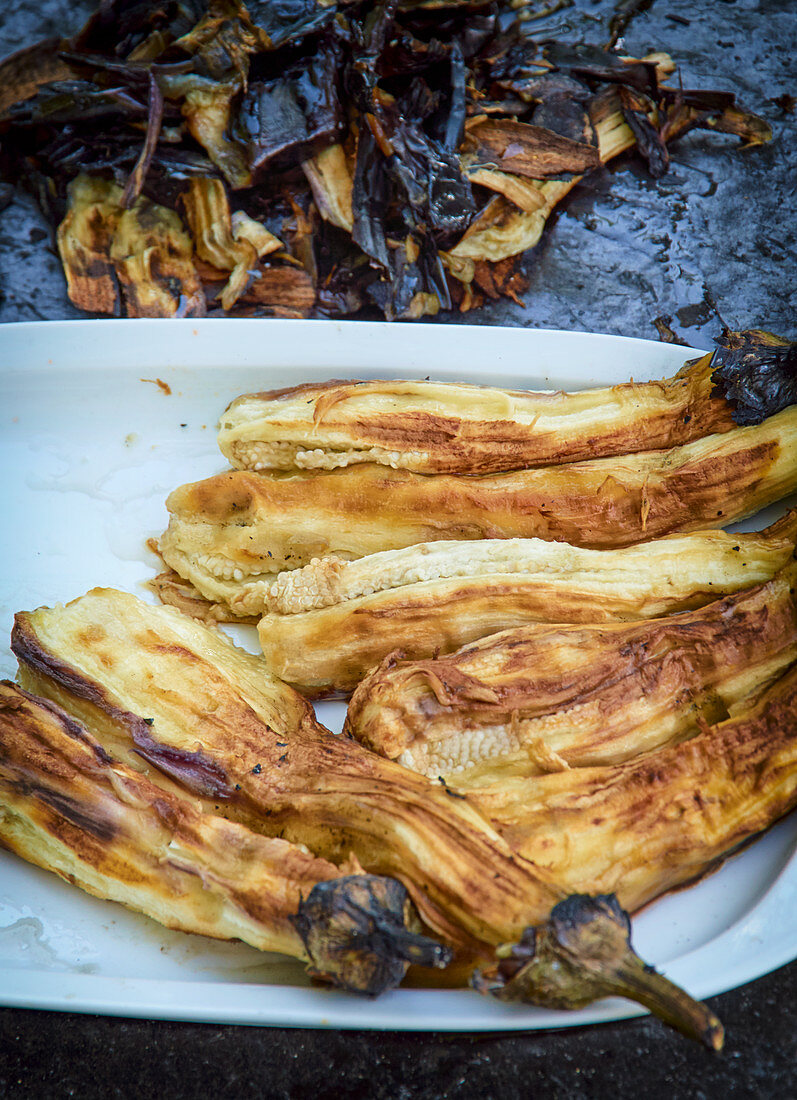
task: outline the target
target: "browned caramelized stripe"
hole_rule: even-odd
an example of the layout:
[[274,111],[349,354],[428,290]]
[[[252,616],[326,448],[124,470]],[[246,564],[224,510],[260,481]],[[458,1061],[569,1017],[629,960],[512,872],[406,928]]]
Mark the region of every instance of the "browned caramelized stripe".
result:
[[797,666],[793,666],[746,712],[710,727],[689,741],[622,765],[581,769],[486,787],[470,794],[516,850],[550,872],[569,892],[616,893],[623,907],[633,911],[665,891],[694,880],[797,805]]
[[[222,799],[230,796],[230,786],[222,769],[199,749],[193,752],[160,746],[151,733],[152,719],[138,715],[114,705],[101,684],[80,674],[75,667],[57,658],[40,644],[28,621],[16,615],[11,638],[11,648],[20,663],[28,666],[41,676],[49,678],[71,694],[90,703],[127,731],[140,755],[156,765],[167,774],[207,797]],[[87,644],[101,639],[101,634],[95,637],[88,631],[80,640]],[[192,655],[187,650],[179,649],[177,654],[190,659]]]
[[351,700],[344,729],[363,743],[431,777],[441,773],[470,789],[506,778],[565,768],[616,763],[682,740],[723,719],[756,696],[797,659],[797,564],[793,560],[770,582],[692,611],[644,622],[590,625],[534,624],[493,635],[449,655],[422,661],[387,660],[360,684]]

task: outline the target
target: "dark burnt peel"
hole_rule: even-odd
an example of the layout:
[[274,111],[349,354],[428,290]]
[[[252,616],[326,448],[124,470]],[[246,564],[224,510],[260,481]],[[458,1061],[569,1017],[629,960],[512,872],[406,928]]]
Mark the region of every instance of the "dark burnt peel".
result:
[[[0,686],[11,689],[25,700],[48,711],[58,722],[66,734],[73,739],[79,741],[91,749],[100,764],[111,764],[113,759],[102,746],[93,740],[82,725],[70,716],[56,704],[47,699],[38,697],[22,688],[12,681],[2,680]],[[21,709],[24,705],[23,701],[4,698],[0,700],[0,710],[12,710]]]
[[619,93],[625,120],[634,134],[639,152],[646,160],[650,174],[656,180],[667,173],[669,166],[669,154],[662,136],[650,120],[649,116],[653,111],[653,103],[648,97],[622,86]]
[[77,828],[81,832],[89,835],[104,843],[110,843],[116,834],[116,829],[111,822],[91,815],[81,803],[71,797],[46,786],[18,780],[13,786],[18,793],[34,798],[48,807],[58,819],[58,823],[53,823],[52,831],[58,833],[62,822]]
[[614,48],[636,15],[646,10],[651,6],[652,0],[617,0],[609,24],[610,38],[607,44],[608,49]]
[[410,964],[443,969],[453,958],[450,949],[425,936],[416,933],[407,928],[408,895],[404,886],[394,879],[368,874],[357,874],[317,884],[291,920],[302,939],[311,961],[310,973],[349,992],[375,996],[395,987],[401,982]]
[[[18,798],[31,800],[40,805],[39,820],[55,837],[72,828],[105,844],[114,839],[116,826],[91,800],[74,797],[62,789],[71,782],[74,769],[68,750],[65,755],[59,751],[57,737],[64,736],[81,744],[80,753],[87,752],[89,761],[105,769],[112,760],[80,724],[72,719],[59,707],[49,701],[40,699],[9,681],[2,680],[0,688],[0,786],[13,794],[12,805]],[[51,724],[56,732],[52,744],[48,739],[48,728]]]
[[547,922],[537,928],[527,928],[517,944],[498,947],[496,965],[473,974],[472,985],[479,991],[505,1001],[518,1001],[556,1009],[572,1010],[582,1008],[603,997],[620,996],[640,1003],[669,1025],[714,1050],[722,1049],[724,1034],[721,1023],[710,1010],[642,961],[630,945],[631,922],[614,895],[592,896],[577,894],[568,897],[554,907]]
[[202,796],[218,800],[227,800],[233,796],[234,789],[223,768],[199,750],[190,752],[162,744],[148,734],[142,734],[138,728],[136,716],[130,715],[136,721],[130,727],[135,744],[135,752],[161,772],[188,790]]
[[712,358],[714,392],[724,397],[732,407],[732,415],[735,422],[743,426],[755,425],[797,402],[797,344],[790,343],[772,334],[758,330],[724,333]]
[[[235,301],[217,307],[215,271],[197,266],[202,294],[186,293],[194,316],[208,309],[243,316],[342,316],[377,309],[386,317],[411,319],[457,307],[464,312],[499,296],[517,299],[519,278],[489,277],[495,264],[517,259],[512,241],[476,256],[480,275],[451,266],[449,253],[489,207],[493,191],[472,181],[463,160],[479,118],[521,128],[497,156],[493,141],[479,151],[502,170],[536,179],[582,172],[599,165],[594,114],[603,92],[622,89],[648,97],[655,128],[643,109],[624,107],[654,176],[668,166],[663,142],[697,126],[757,144],[772,137],[768,125],[735,104],[731,95],[683,93],[665,86],[655,64],[622,56],[622,29],[649,0],[619,0],[608,29],[591,17],[593,43],[554,41],[511,0],[454,0],[424,4],[384,0],[254,0],[214,4],[102,4],[73,39],[48,39],[0,62],[0,172],[32,189],[49,220],[61,224],[78,174],[127,184],[124,206],[137,194],[179,213],[187,178],[223,179],[232,207],[265,224],[286,246],[251,268],[255,276]],[[181,308],[176,297],[144,301],[128,286],[121,302],[98,285],[76,291],[73,271],[69,299],[89,312],[170,315]],[[312,161],[338,146],[338,170],[326,177]],[[81,250],[72,241],[61,255],[67,274],[80,263]],[[538,17],[566,5],[554,0]],[[327,218],[332,207],[349,214]],[[615,95],[609,113],[618,113]]]

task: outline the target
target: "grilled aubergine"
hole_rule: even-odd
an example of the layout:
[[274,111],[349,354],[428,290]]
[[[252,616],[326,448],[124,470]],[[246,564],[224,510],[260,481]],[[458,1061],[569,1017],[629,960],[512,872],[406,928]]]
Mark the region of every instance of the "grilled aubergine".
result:
[[552,876],[568,893],[615,894],[623,908],[632,912],[664,892],[699,878],[734,850],[797,806],[797,665],[793,665],[750,704],[685,741],[619,764],[576,768],[540,776],[511,779],[469,790],[468,797],[489,819],[512,848]]
[[233,467],[260,471],[271,470],[334,469],[368,462],[425,474],[445,473],[482,474],[671,447],[735,427],[729,404],[713,390],[711,352],[666,381],[624,385],[576,392],[520,392],[470,385],[421,381],[335,381],[241,396],[232,402],[221,417],[218,438],[220,449]]
[[[352,851],[366,871],[403,880],[426,926],[461,948],[513,940],[569,892],[615,893],[630,910],[680,882],[687,881],[790,809],[797,794],[797,669],[794,665],[762,692],[735,706],[730,717],[705,721],[696,736],[614,764],[570,768],[555,774],[502,778],[501,782],[460,791],[378,756],[349,737],[335,737],[315,722],[308,704],[267,672],[262,659],[241,651],[219,633],[168,608],[151,607],[126,594],[100,588],[65,606],[17,615],[13,639],[23,686],[49,698],[98,732],[98,739],[123,761],[142,759],[200,798],[206,808],[264,833],[307,845],[317,856],[339,863]],[[628,642],[619,628],[610,640],[619,667]],[[614,677],[609,656],[604,664],[607,686]],[[644,695],[644,676],[629,686]],[[547,835],[560,837],[545,856]]]
[[516,855],[466,800],[453,797],[441,786],[367,750],[349,738],[336,737],[317,723],[308,703],[269,672],[263,658],[242,651],[219,632],[172,609],[152,606],[119,591],[97,589],[65,606],[17,615],[12,640],[22,687],[55,702],[92,729],[107,751],[133,766],[140,757],[202,800],[207,811],[219,812],[255,830],[307,846],[319,856],[339,865],[353,853],[367,873],[397,877],[406,887],[425,925],[454,946],[483,953],[486,945],[516,938],[527,924],[544,916],[562,896],[553,883]]
[[[254,470],[334,469],[367,462],[420,473],[484,474],[669,448],[732,429],[739,423],[753,424],[785,407],[791,398],[783,387],[790,345],[769,333],[732,333],[735,343],[743,342],[746,353],[743,371],[728,372],[729,351],[725,347],[687,363],[673,378],[640,384],[635,382],[574,392],[518,392],[478,386],[424,381],[335,381],[244,395],[233,401],[221,417],[218,438],[220,449],[233,467]],[[736,410],[740,403],[755,408],[755,416],[736,421]]]
[[[309,564],[314,558],[333,555],[348,560],[429,541],[511,538],[540,538],[593,549],[612,549],[679,532],[724,527],[797,490],[797,406],[792,406],[758,424],[713,435],[670,449],[486,476],[424,475],[368,464],[333,471],[261,474],[235,470],[178,488],[168,497],[169,525],[158,546],[166,565],[216,605],[215,614],[228,616],[240,584],[251,587],[270,581],[276,573]],[[252,614],[241,606],[237,614]]]
[[[620,763],[517,778],[460,791],[422,777],[318,726],[304,700],[270,675],[262,659],[240,651],[218,632],[167,608],[156,608],[114,590],[95,590],[66,606],[17,615],[12,643],[25,689],[7,688],[12,729],[26,729],[30,748],[15,732],[4,740],[4,820],[23,819],[22,835],[45,834],[47,854],[35,843],[16,847],[26,857],[69,875],[89,839],[97,857],[74,878],[92,890],[96,868],[113,878],[114,829],[120,822],[125,860],[142,863],[136,843],[144,832],[157,853],[173,842],[183,858],[201,862],[222,905],[250,881],[213,880],[213,868],[233,872],[237,847],[255,853],[263,834],[289,843],[269,848],[276,878],[293,864],[296,843],[309,845],[293,874],[317,875],[312,859],[321,859],[320,880],[283,929],[287,949],[334,977],[353,895],[373,932],[373,907],[388,903],[397,959],[385,970],[383,953],[356,960],[353,988],[365,989],[376,971],[382,989],[403,972],[407,960],[444,963],[446,956],[404,930],[389,882],[374,894],[370,876],[389,872],[404,881],[427,927],[453,945],[467,969],[480,958],[488,964],[475,984],[510,999],[575,1006],[610,992],[629,994],[715,1047],[722,1041],[718,1021],[627,955],[627,919],[623,943],[603,927],[604,914],[620,913],[609,889],[630,909],[698,875],[791,808],[797,800],[797,677],[794,666],[753,699],[682,744],[671,744]],[[567,989],[560,987],[563,958],[542,951],[544,929],[563,931],[570,917],[593,928],[567,947]],[[192,795],[185,822],[164,797],[151,813],[153,775],[159,793]],[[352,851],[367,873],[343,877],[329,859]],[[338,890],[343,891],[342,920],[329,936],[325,925]],[[580,901],[560,929],[565,894],[599,894]],[[144,811],[142,831],[113,802],[113,798]],[[217,865],[202,846],[206,837],[229,846]],[[597,937],[607,935],[616,950],[593,957]],[[336,948],[330,968],[316,962],[330,939]],[[157,869],[144,867],[144,888],[160,885]],[[495,945],[511,942],[498,950],[498,972],[489,959]],[[541,948],[532,968],[531,932]],[[81,721],[97,733],[96,743],[80,728]],[[351,963],[351,939],[341,954]],[[19,720],[20,701],[31,713]],[[301,937],[290,942],[289,924]],[[617,637],[616,657],[626,644]]]
[[537,540],[488,540],[480,542],[440,542],[380,553],[349,563],[325,557],[302,569],[281,573],[267,590],[267,611],[257,625],[262,649],[273,671],[307,695],[353,691],[364,675],[393,651],[411,658],[430,658],[501,630],[536,621],[567,623],[646,619],[696,607],[769,578],[793,556],[797,539],[797,512],[793,512],[761,534],[729,534],[717,530],[676,536],[617,550],[591,550]]
[[351,992],[378,993],[399,983],[411,962],[443,966],[449,957],[445,948],[405,928],[406,892],[395,880],[349,873],[287,841],[263,836],[207,810],[139,758],[134,767],[113,758],[82,724],[58,706],[5,681],[0,683],[0,841],[21,857],[60,876],[100,898],[115,900],[174,929],[225,939],[238,939],[260,949],[296,957],[311,965],[313,972]]
[[489,636],[450,655],[419,661],[388,659],[360,683],[349,704],[344,731],[382,754],[432,778],[440,776],[459,790],[574,768],[618,764],[694,737],[701,729],[738,713],[797,661],[797,561],[792,559],[768,582],[688,612],[636,623],[534,624]]

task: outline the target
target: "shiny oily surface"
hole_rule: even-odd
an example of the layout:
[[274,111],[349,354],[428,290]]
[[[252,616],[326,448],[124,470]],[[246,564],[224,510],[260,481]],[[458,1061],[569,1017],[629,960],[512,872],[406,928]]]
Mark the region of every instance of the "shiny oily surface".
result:
[[[13,611],[70,599],[99,583],[138,593],[158,567],[145,542],[164,528],[164,499],[174,485],[224,468],[213,437],[219,413],[236,394],[307,379],[321,380],[349,367],[383,377],[426,377],[433,362],[437,379],[546,388],[582,386],[634,377],[662,377],[680,365],[689,350],[657,344],[572,334],[475,329],[466,332],[473,360],[487,366],[467,373],[446,329],[431,325],[392,329],[387,341],[384,326],[269,322],[267,347],[261,322],[85,323],[5,328],[6,363],[0,377],[0,407],[4,408],[0,456],[4,469],[20,471],[3,481],[1,505],[15,534],[0,549],[0,609],[6,638]],[[634,1015],[636,1008],[611,1000],[574,1015],[486,1002],[470,991],[401,990],[372,1003],[309,987],[297,965],[235,944],[216,944],[164,930],[117,907],[96,901],[2,852],[0,859],[0,952],[4,1004],[207,1021],[418,1030],[507,1030],[567,1026]],[[636,950],[700,998],[730,987],[795,957],[794,932],[781,917],[797,901],[797,878],[791,860],[797,824],[790,818],[700,884],[650,906],[633,921]],[[319,707],[320,721],[339,730],[344,707],[332,702]],[[255,650],[253,630],[236,627],[236,639]],[[14,660],[4,647],[0,668],[4,676],[14,675]],[[747,525],[762,528],[776,512]]]

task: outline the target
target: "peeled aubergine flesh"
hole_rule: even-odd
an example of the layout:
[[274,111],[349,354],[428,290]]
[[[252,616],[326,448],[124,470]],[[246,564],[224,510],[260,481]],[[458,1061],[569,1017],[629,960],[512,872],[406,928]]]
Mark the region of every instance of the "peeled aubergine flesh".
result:
[[746,706],[739,706],[724,720],[704,725],[701,732],[687,740],[619,764],[575,768],[544,775],[510,778],[468,790],[468,799],[491,821],[512,848],[551,876],[568,893],[615,894],[621,906],[631,913],[665,892],[698,879],[730,854],[797,806],[797,663],[792,666]]
[[[0,684],[0,841],[19,856],[56,874],[99,898],[114,900],[173,929],[246,942],[261,950],[285,954],[307,962],[316,974],[351,992],[374,994],[399,984],[411,961],[443,966],[448,957],[444,947],[409,931],[404,925],[406,893],[398,882],[360,874],[344,874],[334,865],[283,839],[266,837],[197,806],[197,802],[138,761],[136,768],[115,760],[81,723],[57,706],[3,680]],[[372,935],[375,920],[380,934]]]
[[269,672],[263,659],[238,649],[222,633],[169,608],[152,606],[116,590],[96,589],[65,606],[17,614],[12,640],[22,686],[57,703],[92,729],[107,748],[129,761],[141,758],[220,813],[256,831],[306,845],[317,855],[339,865],[353,854],[367,873],[397,878],[404,884],[426,927],[467,954],[484,953],[487,946],[517,937],[528,923],[543,916],[563,896],[555,885],[514,854],[470,803],[318,724],[308,703]]
[[742,425],[756,424],[797,401],[796,348],[772,334],[756,331],[726,334],[720,349],[688,362],[673,378],[571,392],[528,392],[432,381],[333,381],[239,396],[229,405],[219,421],[219,448],[233,467],[258,471],[275,470],[334,469],[367,462],[420,473],[486,474],[674,447]]
[[763,533],[743,534],[709,531],[679,535],[616,550],[591,550],[538,540],[487,540],[476,542],[436,542],[373,555],[351,562],[325,557],[301,569],[283,572],[265,591],[266,612],[257,624],[261,647],[272,671],[307,695],[354,690],[365,674],[392,653],[416,659],[452,652],[468,642],[535,621],[569,623],[645,619],[690,609],[771,578],[793,555],[797,538],[797,512],[792,513]]
[[370,381],[305,384],[288,389],[241,396],[234,400],[221,417],[218,438],[220,449],[233,467],[255,470],[333,469],[368,462],[419,473],[485,474],[670,447],[735,427],[727,401],[714,391],[710,353],[684,367],[675,377],[659,382],[633,383],[569,393],[523,392],[460,384],[423,381]]
[[792,558],[770,581],[710,603],[699,609],[639,623],[534,624],[492,635],[448,655],[420,661],[388,659],[361,682],[350,700],[344,730],[363,744],[431,778],[440,776],[461,791],[508,779],[591,766],[617,764],[695,736],[701,728],[738,712],[797,661],[797,562]]
[[[307,703],[269,674],[262,659],[237,649],[224,635],[169,608],[150,606],[125,593],[97,589],[66,606],[18,614],[11,645],[19,661],[23,699],[32,691],[49,716],[63,713],[71,740],[86,744],[102,765],[113,753],[114,795],[122,800],[138,776],[172,796],[189,796],[194,819],[265,836],[308,847],[329,869],[289,919],[313,968],[334,978],[334,960],[351,961],[349,907],[360,904],[375,952],[386,924],[395,931],[392,963],[368,953],[354,971],[362,989],[369,974],[386,988],[407,962],[444,963],[447,956],[399,922],[392,878],[402,879],[426,928],[456,949],[460,970],[482,966],[474,981],[490,984],[496,945],[505,985],[508,943],[529,960],[529,929],[558,918],[556,906],[572,894],[616,894],[618,904],[629,909],[705,872],[740,844],[787,812],[797,801],[797,665],[765,687],[750,682],[755,698],[734,708],[733,716],[707,725],[692,738],[611,766],[581,767],[461,790],[446,782],[432,782],[318,726]],[[688,1032],[700,1035],[701,1008],[670,988],[597,980],[591,939],[570,952],[571,977],[583,963],[581,991],[568,990],[577,1005],[611,992],[634,997]],[[85,779],[58,767],[57,794],[33,800],[78,830],[82,844],[93,819],[79,810],[105,773]],[[49,764],[24,748],[9,788],[28,799]],[[523,980],[508,995],[535,1001],[535,982]],[[339,873],[342,852],[353,853],[352,876]],[[341,916],[325,937],[323,918],[330,907]],[[327,969],[317,938],[332,950],[333,964]],[[96,749],[78,723],[96,731]],[[390,875],[375,892],[371,875]],[[387,917],[375,916],[373,901],[389,910]],[[24,803],[21,816],[36,816]]]
[[[726,527],[797,490],[797,406],[791,406],[759,424],[711,435],[671,449],[481,476],[446,474],[427,476],[370,464],[331,471],[259,474],[247,471],[231,471],[179,487],[168,496],[169,524],[157,547],[167,565],[211,602],[218,617],[235,618],[238,593],[271,580],[277,572],[307,565],[315,558],[333,555],[347,561],[391,549],[440,540],[539,538],[594,549],[622,547],[680,532]],[[237,616],[257,613],[257,600],[252,611],[241,606]]]

